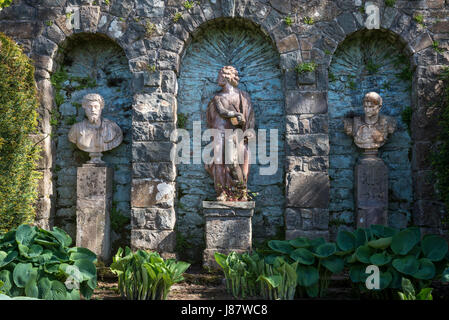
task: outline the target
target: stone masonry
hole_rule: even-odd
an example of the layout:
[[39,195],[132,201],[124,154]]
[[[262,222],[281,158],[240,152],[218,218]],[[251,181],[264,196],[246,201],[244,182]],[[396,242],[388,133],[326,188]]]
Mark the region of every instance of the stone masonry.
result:
[[[284,111],[285,135],[285,174],[283,186],[284,198],[285,237],[290,238],[302,235],[329,237],[330,180],[329,175],[330,135],[335,128],[329,126],[330,115],[328,111],[329,66],[338,47],[349,36],[365,29],[366,14],[363,9],[364,1],[342,0],[200,0],[190,9],[184,8],[184,0],[13,0],[13,5],[0,11],[0,30],[21,44],[26,54],[33,59],[36,69],[35,75],[41,103],[38,140],[43,146],[43,157],[38,169],[44,173],[38,204],[38,224],[47,228],[54,223],[56,195],[53,178],[55,171],[56,142],[51,139],[51,115],[56,109],[54,89],[49,78],[58,69],[65,44],[77,34],[89,34],[93,36],[105,36],[122,48],[128,61],[131,75],[132,117],[130,216],[131,220],[131,245],[134,249],[141,248],[173,252],[176,245],[176,167],[170,158],[170,150],[175,145],[168,132],[177,125],[178,77],[183,56],[200,27],[217,19],[242,19],[258,28],[271,39],[279,55],[282,74],[282,92],[285,100]],[[442,89],[437,76],[444,66],[449,64],[449,0],[398,0],[393,7],[387,7],[383,0],[373,0],[380,8],[380,29],[372,32],[389,32],[403,43],[413,69],[411,96],[411,163],[413,198],[411,223],[420,226],[424,232],[440,232],[443,208],[428,177],[431,172],[429,156],[436,130],[438,108],[433,105]],[[298,74],[294,66],[306,62],[316,63],[316,69],[311,72]],[[287,25],[285,17],[291,17],[292,23]],[[435,50],[435,42],[441,50]]]

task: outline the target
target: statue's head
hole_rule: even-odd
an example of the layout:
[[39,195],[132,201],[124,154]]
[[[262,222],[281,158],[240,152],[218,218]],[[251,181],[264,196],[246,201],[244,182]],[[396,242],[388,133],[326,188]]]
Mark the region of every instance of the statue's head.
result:
[[363,102],[364,109],[365,113],[366,116],[370,117],[374,116],[378,114],[382,106],[382,99],[380,95],[378,93],[374,92],[370,92],[365,95]]
[[227,82],[233,86],[235,87],[237,86],[239,82],[238,71],[232,66],[224,66],[219,72],[218,76],[217,81],[220,86],[225,86]]
[[101,116],[102,110],[104,107],[104,100],[102,96],[98,94],[88,94],[83,97],[82,104],[82,106],[89,121],[89,122],[93,123],[97,122],[100,118]]

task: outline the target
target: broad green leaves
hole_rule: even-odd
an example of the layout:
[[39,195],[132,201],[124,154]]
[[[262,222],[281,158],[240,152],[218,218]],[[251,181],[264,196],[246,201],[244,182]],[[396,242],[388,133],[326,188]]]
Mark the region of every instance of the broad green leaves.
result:
[[[0,280],[4,283],[1,291],[10,296],[24,296],[42,299],[80,299],[80,288],[85,298],[89,299],[96,285],[96,255],[88,249],[76,247],[68,248],[72,241],[69,235],[59,228],[55,228],[51,231],[40,229],[34,226],[22,225],[16,229],[9,232],[0,238]],[[74,287],[68,288],[64,282],[77,283]]]
[[[130,300],[164,300],[166,299],[172,285],[183,280],[182,274],[190,267],[189,263],[172,259],[164,261],[157,252],[151,252],[140,250],[133,254],[127,246],[124,250],[120,247],[116,254],[113,258],[113,262],[110,267],[111,271],[118,275],[118,283],[120,292],[123,297]],[[80,259],[75,264],[79,269],[83,277],[89,277],[94,270],[89,268],[89,259]],[[83,294],[91,294],[97,283],[87,282],[86,286],[80,287]],[[226,267],[229,262],[225,256],[219,254],[219,259],[221,264]],[[81,255],[85,254],[81,252],[72,252],[72,254]]]

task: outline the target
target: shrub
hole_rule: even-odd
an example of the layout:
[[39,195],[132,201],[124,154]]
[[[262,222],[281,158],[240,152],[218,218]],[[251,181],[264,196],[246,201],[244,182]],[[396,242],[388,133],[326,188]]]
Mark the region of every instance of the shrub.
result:
[[182,274],[189,268],[190,264],[182,261],[178,261],[171,259],[164,261],[157,252],[151,252],[140,250],[134,253],[127,246],[124,251],[121,247],[113,258],[113,262],[110,267],[111,271],[118,275],[118,284],[119,290],[123,298],[130,300],[165,300],[173,284],[184,280]]
[[87,300],[91,297],[97,281],[95,262],[97,256],[87,248],[77,247],[69,248],[73,239],[61,229],[55,227],[52,232],[25,224],[24,224],[0,237],[0,280],[3,284],[1,289],[6,295],[14,297],[22,296],[50,300],[73,300],[80,299],[80,292]]
[[407,277],[418,290],[429,286],[432,280],[441,280],[448,272],[449,260],[447,240],[437,235],[426,235],[421,239],[420,229],[416,226],[401,230],[379,225],[373,225],[368,229],[358,229],[353,232],[341,231],[337,236],[337,246],[346,253],[345,263],[349,268],[349,273],[351,280],[361,292],[368,292],[364,282],[368,276],[365,272],[368,265],[377,265],[380,272],[380,290],[370,290],[371,292],[382,291],[387,295],[402,288],[402,280]]
[[35,216],[33,205],[37,196],[37,182],[40,175],[34,170],[39,156],[39,147],[31,141],[30,134],[35,133],[37,124],[37,113],[38,103],[36,87],[34,77],[34,67],[15,42],[0,33],[0,72],[1,76],[0,87],[0,211],[0,233],[3,233],[23,223],[31,223]]

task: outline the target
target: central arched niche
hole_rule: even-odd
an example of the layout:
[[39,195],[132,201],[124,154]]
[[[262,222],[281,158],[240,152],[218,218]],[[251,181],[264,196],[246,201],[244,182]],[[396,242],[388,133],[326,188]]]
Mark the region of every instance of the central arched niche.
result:
[[75,239],[76,231],[76,201],[77,169],[89,160],[88,153],[80,150],[68,140],[68,132],[73,124],[83,120],[85,116],[81,103],[83,96],[89,93],[100,93],[106,102],[101,116],[117,123],[122,130],[124,139],[121,145],[114,149],[103,153],[103,160],[114,169],[113,196],[111,217],[113,253],[120,246],[129,245],[130,229],[129,219],[130,215],[131,148],[132,135],[131,128],[131,109],[132,105],[131,74],[129,70],[128,60],[122,48],[109,38],[100,34],[80,33],[69,38],[60,50],[62,54],[58,56],[59,68],[52,76],[52,83],[55,90],[55,98],[58,108],[52,115],[52,121],[56,151],[54,171],[56,189],[55,210],[56,208],[55,224],[63,228]]
[[363,98],[366,93],[374,91],[380,94],[383,100],[383,106],[380,113],[394,117],[397,122],[397,129],[388,139],[386,144],[379,149],[379,156],[383,159],[389,170],[389,198],[388,219],[389,225],[399,228],[406,227],[411,218],[411,210],[413,198],[411,168],[411,142],[410,133],[412,73],[407,51],[397,37],[390,32],[375,30],[370,31],[364,30],[349,36],[337,49],[333,57],[329,70],[328,113],[329,111],[330,166],[329,171],[331,191],[330,212],[330,226],[331,236],[335,237],[337,230],[343,226],[355,228],[354,191],[354,167],[361,152],[355,145],[352,138],[345,134],[343,128],[343,118],[349,114],[363,115]]
[[[257,243],[269,238],[279,235],[283,236],[283,218],[284,196],[283,176],[284,148],[283,138],[284,118],[284,100],[279,63],[279,55],[271,40],[265,36],[259,28],[247,21],[235,19],[224,19],[213,21],[202,27],[193,38],[185,53],[181,66],[178,81],[179,92],[178,97],[178,126],[187,129],[190,133],[192,146],[192,135],[193,121],[201,121],[203,132],[207,127],[205,115],[207,106],[212,97],[221,90],[216,81],[218,72],[224,65],[232,65],[238,70],[240,79],[239,88],[249,93],[255,111],[256,129],[268,129],[278,129],[279,149],[277,174],[270,176],[259,176],[259,164],[251,165],[248,187],[252,192],[257,192],[255,212],[253,218],[253,243]],[[206,172],[203,164],[179,164],[177,180],[177,235],[178,251],[185,254],[188,259],[200,260],[204,242],[204,218],[202,214],[202,200],[216,200],[212,179]],[[209,142],[203,142],[203,146]]]

